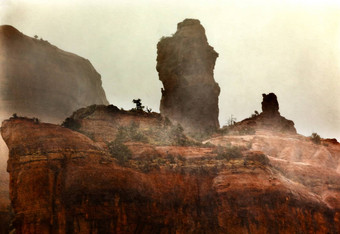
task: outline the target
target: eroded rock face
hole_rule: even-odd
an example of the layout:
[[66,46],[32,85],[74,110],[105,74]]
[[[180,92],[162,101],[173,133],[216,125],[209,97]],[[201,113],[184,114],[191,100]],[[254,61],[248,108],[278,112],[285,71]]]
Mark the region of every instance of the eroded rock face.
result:
[[[0,122],[15,113],[20,116],[38,117],[40,119],[48,122],[59,123],[72,113],[75,109],[93,104],[108,104],[104,91],[101,85],[101,80],[100,76],[88,60],[71,53],[59,49],[46,41],[32,38],[23,34],[13,27],[8,25],[0,26]],[[8,154],[8,150],[2,139],[0,141],[0,215],[5,214],[9,203],[9,178],[6,169]],[[0,221],[0,233],[2,224]],[[0,217],[2,221],[6,219]]]
[[[235,149],[231,148],[228,154],[220,154],[220,146],[184,146],[162,145],[132,141],[125,143],[132,152],[132,158],[123,164],[111,157],[107,147],[101,142],[114,140],[114,135],[104,133],[108,125],[113,130],[112,118],[117,118],[117,127],[127,121],[135,120],[140,122],[142,128],[160,127],[152,116],[149,121],[145,116],[132,115],[112,109],[111,118],[106,109],[101,107],[86,116],[80,130],[88,133],[98,128],[99,134],[93,137],[94,141],[82,134],[60,126],[35,122],[27,119],[13,118],[4,122],[1,131],[10,151],[9,170],[11,177],[11,198],[15,214],[15,227],[18,233],[36,232],[41,233],[235,233],[310,233],[340,233],[339,180],[340,145],[336,143],[327,146],[314,144],[301,136],[281,135],[273,132],[244,136],[223,136],[211,139],[210,143],[218,145],[230,144],[241,147],[241,153],[235,154]],[[84,110],[73,115],[82,115]],[[107,120],[111,125],[104,124]],[[143,166],[149,166],[147,171]]]
[[210,45],[208,44],[204,29],[199,20],[187,19],[178,24],[176,33],[171,37],[166,37],[161,39],[157,46],[157,70],[159,74],[159,79],[163,82],[162,97],[160,107],[161,114],[168,117],[169,119],[180,123],[187,131],[204,132],[215,130],[219,128],[218,115],[219,111],[218,106],[218,98],[220,91],[218,84],[214,81],[213,72],[216,59],[218,55]]
[[0,65],[1,69],[0,78],[0,112],[2,120],[15,113],[21,116],[38,117],[44,121],[53,122],[60,122],[68,116],[74,111],[82,107],[94,104],[108,104],[102,85],[100,76],[88,60],[71,53],[62,50],[41,39],[34,39],[23,34],[13,27],[8,25],[4,25],[0,27]]

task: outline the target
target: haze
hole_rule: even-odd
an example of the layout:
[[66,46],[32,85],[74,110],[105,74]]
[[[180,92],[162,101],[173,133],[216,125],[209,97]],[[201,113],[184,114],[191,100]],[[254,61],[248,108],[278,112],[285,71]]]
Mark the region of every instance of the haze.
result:
[[281,115],[294,121],[298,132],[309,137],[313,131],[325,138],[340,138],[340,4],[332,1],[287,1],[283,4],[278,1],[223,1],[153,1],[59,1],[12,1],[2,0],[0,4],[0,23],[12,25],[25,34],[32,37],[36,35],[64,50],[72,52],[90,60],[102,77],[103,85],[109,102],[117,106],[127,109],[133,108],[132,98],[141,98],[144,105],[158,112],[162,86],[156,70],[157,43],[162,36],[169,36],[175,32],[177,24],[186,18],[197,18],[205,28],[209,44],[219,53],[215,69],[215,79],[221,87],[219,102],[220,113],[219,118],[221,126],[225,125],[231,114],[239,120],[249,117],[255,110],[261,111],[262,93],[274,92],[278,97]]

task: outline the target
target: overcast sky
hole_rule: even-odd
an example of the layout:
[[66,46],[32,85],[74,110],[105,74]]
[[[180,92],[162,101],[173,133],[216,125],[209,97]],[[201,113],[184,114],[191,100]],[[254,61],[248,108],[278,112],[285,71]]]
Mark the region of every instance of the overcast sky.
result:
[[220,114],[219,119],[222,127],[231,115],[240,120],[250,116],[256,110],[261,111],[262,93],[274,92],[278,97],[281,115],[294,121],[298,132],[308,136],[315,131],[323,137],[340,139],[340,5],[339,1],[310,1],[295,0],[281,1],[277,0],[255,1],[246,1],[198,0],[186,1],[138,0],[134,1],[124,0],[117,1],[52,0],[48,1],[36,0],[0,0],[0,23],[12,25],[25,34],[31,36],[37,35],[64,50],[75,53],[90,60],[102,77],[103,85],[109,102],[119,107],[129,109],[133,107],[132,98],[141,98],[144,105],[158,112],[162,85],[158,78],[156,70],[157,43],[162,36],[169,36],[175,32],[177,24],[187,18],[197,18],[205,28],[209,44],[219,53],[215,68],[215,79],[222,89],[219,99]]

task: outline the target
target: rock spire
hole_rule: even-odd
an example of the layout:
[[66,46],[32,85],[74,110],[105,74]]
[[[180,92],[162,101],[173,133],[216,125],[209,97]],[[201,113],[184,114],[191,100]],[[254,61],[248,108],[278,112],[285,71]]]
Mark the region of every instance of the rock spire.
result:
[[219,111],[218,104],[218,98],[220,91],[220,86],[214,81],[213,72],[218,53],[208,44],[204,29],[199,20],[193,19],[186,19],[182,22],[178,23],[176,33],[170,37],[163,37],[157,45],[157,70],[159,74],[159,78],[163,84],[160,108],[161,114],[167,117],[171,120],[180,123],[188,132],[202,132],[211,131],[219,128],[218,115]]

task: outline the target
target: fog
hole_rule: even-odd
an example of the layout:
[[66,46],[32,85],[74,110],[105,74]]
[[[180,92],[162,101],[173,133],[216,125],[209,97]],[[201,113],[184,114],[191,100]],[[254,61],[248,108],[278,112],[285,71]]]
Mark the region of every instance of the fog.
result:
[[90,60],[102,77],[103,86],[110,103],[128,109],[134,107],[132,99],[141,98],[144,105],[158,112],[162,86],[156,70],[157,43],[162,36],[169,36],[175,32],[177,24],[187,18],[197,18],[205,28],[209,44],[219,53],[215,68],[215,79],[221,88],[219,103],[220,112],[219,118],[222,127],[232,114],[238,121],[248,117],[256,110],[261,111],[262,93],[274,92],[278,97],[281,115],[294,121],[298,132],[309,137],[313,131],[325,138],[340,138],[340,4],[332,1],[275,1],[198,1],[155,1],[149,0],[127,1],[65,1],[15,1],[1,0],[0,5],[0,23],[12,25],[25,34],[32,37],[36,35],[64,50],[77,54]]

